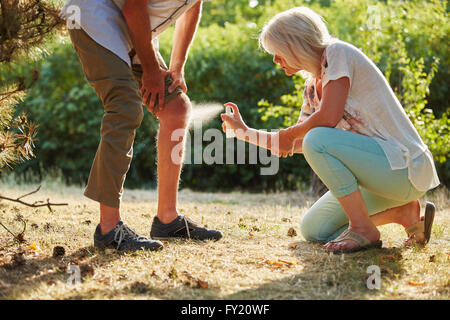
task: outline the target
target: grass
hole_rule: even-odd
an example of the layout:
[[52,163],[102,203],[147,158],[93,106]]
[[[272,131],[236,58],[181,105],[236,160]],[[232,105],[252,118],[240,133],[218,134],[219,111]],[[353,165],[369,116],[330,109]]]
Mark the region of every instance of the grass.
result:
[[[63,187],[57,183],[44,185],[40,192],[24,199],[31,202],[49,198],[53,202],[69,202],[68,206],[55,208],[53,214],[45,208],[31,208],[6,201],[0,201],[0,221],[17,234],[22,228],[21,218],[26,221],[25,244],[12,243],[12,235],[0,228],[0,298],[7,299],[268,299],[450,299],[450,210],[448,192],[440,191],[428,196],[438,207],[431,242],[424,248],[418,246],[404,247],[405,232],[401,226],[389,225],[380,228],[384,245],[382,249],[339,256],[325,253],[320,245],[304,241],[299,232],[299,222],[314,200],[298,193],[260,194],[224,193],[197,193],[186,190],[180,191],[179,202],[180,211],[202,224],[222,230],[225,236],[221,241],[204,243],[173,241],[167,242],[161,252],[122,253],[96,250],[92,247],[92,236],[98,220],[97,204],[83,197],[81,188]],[[122,213],[123,219],[140,234],[148,235],[152,219],[156,211],[156,193],[152,191],[125,191]],[[381,267],[381,289],[369,290],[366,285],[367,269],[371,264]],[[1,184],[0,195],[17,197],[33,190],[36,186]],[[69,278],[68,265],[80,265],[82,282],[75,285],[66,285]],[[54,246],[64,246],[66,255],[56,258],[52,257]],[[297,236],[288,236],[289,228],[295,228]],[[31,249],[33,243],[39,250]]]

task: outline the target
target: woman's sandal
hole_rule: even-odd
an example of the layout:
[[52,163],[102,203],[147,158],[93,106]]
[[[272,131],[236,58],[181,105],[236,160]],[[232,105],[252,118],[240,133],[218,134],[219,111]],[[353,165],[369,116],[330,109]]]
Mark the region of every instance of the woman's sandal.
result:
[[424,244],[428,243],[430,239],[433,224],[435,215],[435,205],[431,202],[427,201],[426,206],[424,217],[420,221],[406,229],[406,232],[408,236],[408,241],[413,240],[423,232],[425,236],[425,240]]
[[330,241],[330,242],[335,243],[341,242],[345,240],[351,240],[355,242],[359,245],[359,247],[351,249],[345,250],[335,250],[331,251],[335,254],[350,253],[351,253],[372,248],[381,248],[382,246],[382,241],[380,240],[373,242],[372,242],[365,237],[348,229],[335,239]]

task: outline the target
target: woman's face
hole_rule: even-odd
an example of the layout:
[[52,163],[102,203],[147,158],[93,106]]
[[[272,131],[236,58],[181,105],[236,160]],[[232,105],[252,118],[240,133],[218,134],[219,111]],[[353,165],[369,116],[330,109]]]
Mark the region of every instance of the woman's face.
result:
[[293,68],[289,66],[284,58],[279,55],[275,54],[273,57],[273,62],[279,64],[281,68],[285,70],[286,75],[290,76],[300,71],[300,69]]

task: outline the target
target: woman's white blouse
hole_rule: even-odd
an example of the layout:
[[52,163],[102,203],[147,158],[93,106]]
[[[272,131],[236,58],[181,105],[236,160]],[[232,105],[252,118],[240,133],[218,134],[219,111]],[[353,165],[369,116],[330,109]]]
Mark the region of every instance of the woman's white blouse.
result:
[[[350,88],[348,98],[345,106],[344,119],[340,125],[342,129],[355,131],[373,137],[384,151],[393,170],[408,168],[408,175],[411,182],[418,191],[427,191],[439,185],[439,180],[435,167],[432,154],[422,140],[403,108],[383,74],[379,69],[366,55],[353,45],[336,39],[333,43],[326,48],[324,60],[322,64],[322,89],[331,80],[336,80],[343,77],[348,77],[350,81]],[[301,116],[307,116],[309,113],[304,102]]]

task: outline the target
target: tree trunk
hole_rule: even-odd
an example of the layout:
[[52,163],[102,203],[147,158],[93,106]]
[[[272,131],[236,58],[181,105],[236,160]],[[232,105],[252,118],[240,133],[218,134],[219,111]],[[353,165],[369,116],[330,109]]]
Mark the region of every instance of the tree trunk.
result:
[[311,177],[310,181],[311,181],[309,193],[314,196],[316,197],[320,197],[325,194],[328,190],[327,188],[316,174],[312,171]]

